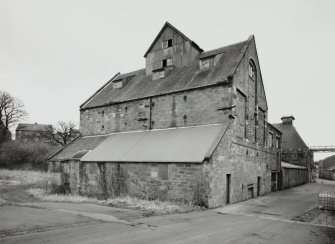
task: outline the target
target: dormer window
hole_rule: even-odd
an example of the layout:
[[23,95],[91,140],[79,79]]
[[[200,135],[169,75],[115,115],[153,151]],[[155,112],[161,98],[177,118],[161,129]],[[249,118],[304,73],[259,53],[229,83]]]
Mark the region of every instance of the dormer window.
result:
[[167,58],[169,59],[165,59],[161,62],[163,62],[162,65],[162,67],[167,67],[172,65],[172,58]]
[[256,80],[256,67],[254,62],[252,61],[254,60],[250,60],[249,63],[249,77],[250,77],[254,80]]
[[210,57],[208,57],[200,60],[200,70],[204,70],[212,67],[215,66],[214,56]]
[[123,85],[122,80],[116,80],[118,81],[113,81],[113,90],[122,88]]
[[162,42],[162,49],[166,49],[167,48],[172,47],[172,39],[169,39]]

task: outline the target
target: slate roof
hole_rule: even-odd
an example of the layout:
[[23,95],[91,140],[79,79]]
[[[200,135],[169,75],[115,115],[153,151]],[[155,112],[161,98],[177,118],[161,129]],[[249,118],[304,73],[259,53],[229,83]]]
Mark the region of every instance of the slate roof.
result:
[[325,159],[323,161],[322,166],[323,164],[323,169],[331,169],[335,168],[335,155],[328,157]]
[[308,147],[299,134],[295,127],[291,124],[285,124],[280,123],[276,124],[271,124],[280,131],[282,132],[282,148],[285,149],[308,149]]
[[141,131],[114,133],[110,136],[94,149],[86,154],[81,160],[87,162],[144,162],[187,163],[202,163],[206,158],[210,158],[229,125],[229,121],[225,124],[220,124],[200,126],[177,128],[162,129]]
[[[248,40],[227,46],[207,52],[201,53],[198,58],[189,65],[180,68],[174,67],[164,79],[152,80],[152,75],[145,75],[145,68],[134,72],[118,75],[104,86],[92,97],[86,102],[81,105],[81,109],[85,109],[95,107],[142,98],[159,95],[213,85],[222,82],[227,82],[229,76],[233,75],[250,42],[254,37],[250,36]],[[218,53],[223,53],[223,55],[216,66],[205,70],[199,70],[199,58],[207,57],[205,55],[213,55]],[[133,76],[131,80],[125,83],[122,88],[113,90],[112,80],[119,80],[128,76]]]
[[36,123],[32,124],[24,123],[19,123],[16,129],[18,131],[45,131],[43,132],[50,131],[52,129],[52,125],[46,124],[40,124]]
[[89,136],[79,137],[68,144],[62,148],[54,154],[49,158],[49,161],[61,161],[71,159],[79,159],[85,155],[88,151],[93,149],[96,147],[108,137],[108,135],[104,135],[102,136]]

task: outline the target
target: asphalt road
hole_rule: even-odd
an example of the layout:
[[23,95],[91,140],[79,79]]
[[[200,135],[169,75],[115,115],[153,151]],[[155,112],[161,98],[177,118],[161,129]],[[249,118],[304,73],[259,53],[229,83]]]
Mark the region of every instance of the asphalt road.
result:
[[144,218],[138,211],[120,209],[88,204],[40,203],[23,203],[8,205],[0,206],[0,243],[295,243],[335,243],[335,227],[331,226],[334,222],[331,215],[317,210],[317,196],[320,191],[334,191],[334,187],[320,184],[310,184],[268,195],[240,203],[227,206],[218,209],[182,214]]

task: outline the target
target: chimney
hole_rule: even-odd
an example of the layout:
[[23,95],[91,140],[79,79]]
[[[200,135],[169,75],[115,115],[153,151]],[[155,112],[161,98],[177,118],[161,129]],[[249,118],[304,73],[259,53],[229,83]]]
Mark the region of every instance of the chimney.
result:
[[281,118],[282,122],[282,124],[287,125],[291,124],[291,125],[293,124],[293,120],[295,120],[294,116],[292,115],[288,116],[284,116]]

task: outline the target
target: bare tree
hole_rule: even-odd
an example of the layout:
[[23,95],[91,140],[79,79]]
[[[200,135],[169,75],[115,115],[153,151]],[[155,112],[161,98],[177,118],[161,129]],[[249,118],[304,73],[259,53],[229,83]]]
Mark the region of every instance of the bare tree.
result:
[[8,92],[0,91],[0,143],[2,143],[6,137],[11,128],[14,126],[23,119],[27,117],[27,113],[25,109],[24,105],[22,101],[14,97],[10,94]]
[[55,142],[61,145],[61,146],[65,146],[67,144],[72,140],[79,135],[79,131],[76,129],[74,128],[76,127],[74,123],[70,122],[59,121],[57,125],[52,127],[51,131],[49,131],[50,139]]

